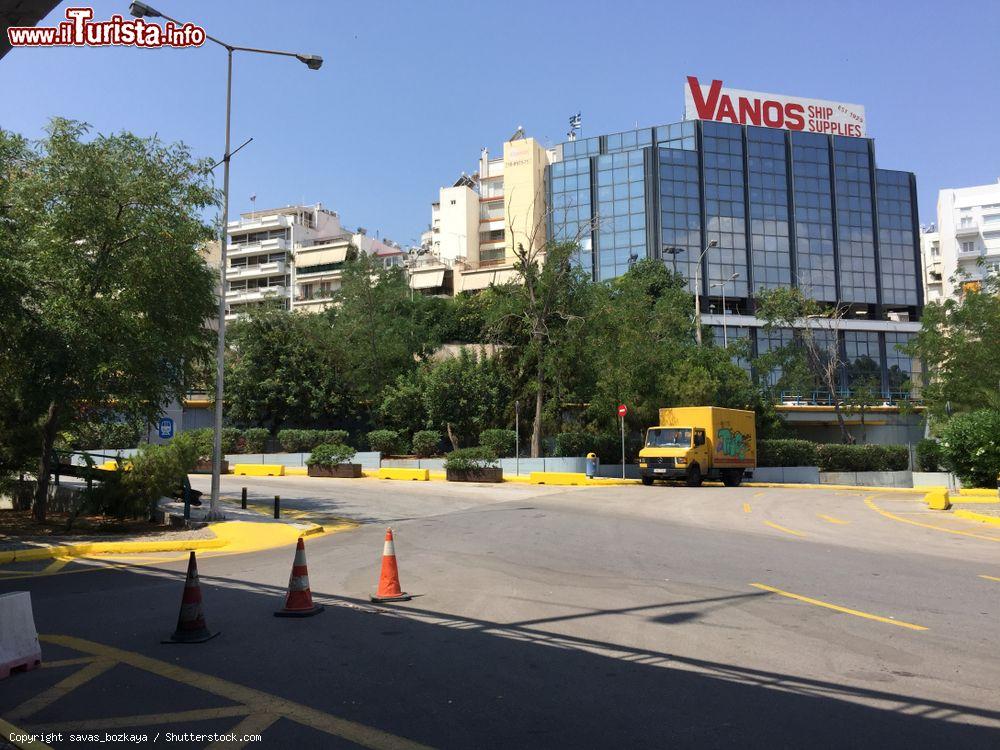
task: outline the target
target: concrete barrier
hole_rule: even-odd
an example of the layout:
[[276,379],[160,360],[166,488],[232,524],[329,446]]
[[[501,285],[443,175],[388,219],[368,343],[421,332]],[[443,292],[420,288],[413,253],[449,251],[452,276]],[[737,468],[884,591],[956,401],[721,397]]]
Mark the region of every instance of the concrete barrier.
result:
[[945,487],[950,490],[954,491],[959,489],[961,485],[956,476],[949,472],[921,472],[913,471],[912,478],[913,487],[923,487],[932,488]]
[[543,485],[584,485],[588,484],[588,479],[584,473],[556,472],[531,472],[529,476],[529,483]]
[[943,488],[939,488],[931,491],[926,494],[924,499],[927,504],[929,509],[936,510],[947,510],[951,508],[948,490]]
[[819,472],[819,483],[826,484],[881,487],[888,487],[909,488],[913,487],[912,472],[908,471],[892,471],[876,472]]
[[376,477],[380,479],[400,480],[421,481],[429,481],[429,469],[395,468],[382,468],[378,470]]
[[802,467],[758,467],[752,470],[752,482],[818,484],[820,480],[818,467],[812,466]]
[[281,464],[236,464],[232,471],[234,475],[251,476],[284,476],[285,472],[285,467]]
[[0,679],[8,677],[12,671],[31,670],[41,665],[41,652],[33,617],[29,592],[19,591],[0,595]]

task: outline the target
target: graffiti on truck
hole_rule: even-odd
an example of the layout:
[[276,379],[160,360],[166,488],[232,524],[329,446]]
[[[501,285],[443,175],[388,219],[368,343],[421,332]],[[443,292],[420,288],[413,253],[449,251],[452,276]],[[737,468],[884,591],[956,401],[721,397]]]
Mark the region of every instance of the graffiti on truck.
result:
[[716,450],[726,456],[744,459],[750,449],[750,435],[725,427],[718,430],[716,442]]

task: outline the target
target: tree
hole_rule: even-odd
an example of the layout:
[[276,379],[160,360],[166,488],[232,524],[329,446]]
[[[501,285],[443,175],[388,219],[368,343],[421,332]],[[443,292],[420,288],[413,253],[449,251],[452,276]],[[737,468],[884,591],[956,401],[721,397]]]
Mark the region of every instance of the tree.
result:
[[265,427],[274,432],[285,426],[304,427],[325,427],[345,417],[356,399],[342,376],[346,357],[328,319],[321,315],[299,314],[273,308],[262,308],[236,321],[229,330],[226,366],[226,412],[228,419],[236,424]]
[[458,355],[427,366],[422,374],[424,407],[431,427],[443,430],[456,451],[463,442],[467,445],[476,440],[481,432],[487,428],[504,426],[504,415],[511,400],[510,384],[503,376],[496,359],[463,346]]
[[929,377],[921,392],[924,403],[933,418],[944,419],[949,411],[962,412],[985,408],[1000,410],[1000,289],[1000,278],[992,274],[979,289],[968,287],[961,298],[929,303],[923,310],[921,330],[909,344],[900,348],[923,363]]
[[0,130],[3,175],[0,274],[12,295],[3,294],[1,318],[10,324],[0,345],[2,391],[19,405],[18,426],[30,425],[38,468],[33,508],[35,519],[45,519],[53,443],[59,430],[73,423],[81,407],[113,403],[118,411],[152,421],[171,398],[180,398],[189,388],[198,364],[211,356],[214,334],[203,325],[216,311],[215,277],[198,250],[214,233],[201,215],[217,203],[208,161],[195,161],[186,147],[125,133],[88,139],[89,129],[83,124],[55,118],[41,141],[33,145]]
[[783,287],[759,291],[756,298],[757,316],[765,321],[764,330],[770,332],[779,327],[794,328],[794,338],[790,343],[758,357],[758,366],[767,374],[780,367],[782,372],[778,384],[779,389],[804,391],[823,390],[834,410],[844,443],[853,444],[856,440],[848,429],[844,415],[843,396],[840,381],[845,365],[841,352],[841,324],[847,310],[843,305],[825,307],[804,295],[800,288]]

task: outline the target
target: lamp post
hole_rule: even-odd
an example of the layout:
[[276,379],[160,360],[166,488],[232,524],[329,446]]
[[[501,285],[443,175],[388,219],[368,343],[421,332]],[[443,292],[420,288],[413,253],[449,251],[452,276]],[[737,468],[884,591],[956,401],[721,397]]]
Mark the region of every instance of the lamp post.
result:
[[[284,51],[245,47],[232,45],[206,34],[206,38],[227,50],[226,125],[225,134],[223,204],[220,232],[220,280],[216,369],[213,457],[209,519],[215,520],[223,517],[219,509],[219,498],[222,452],[221,436],[223,416],[223,366],[225,347],[225,337],[227,238],[229,202],[230,146],[233,55],[235,51],[293,57],[303,63],[311,70],[318,70],[323,64],[322,56],[307,55]],[[138,18],[147,17],[161,17],[178,25],[180,22],[141,2],[131,2],[130,7],[131,15]]]
[[711,284],[709,288],[721,288],[722,294],[722,310],[723,322],[724,348],[728,348],[728,341],[726,317],[727,312],[726,307],[726,300],[725,289],[726,285],[740,276],[739,272],[734,272],[729,278],[724,281]]
[[[702,261],[709,250],[718,244],[716,240],[711,240],[703,249],[700,254],[697,261],[695,271],[695,312],[696,340],[698,345],[702,346],[701,316],[700,301],[701,278],[700,273]],[[664,247],[663,251],[674,256],[681,252],[685,252],[686,248],[680,247]]]

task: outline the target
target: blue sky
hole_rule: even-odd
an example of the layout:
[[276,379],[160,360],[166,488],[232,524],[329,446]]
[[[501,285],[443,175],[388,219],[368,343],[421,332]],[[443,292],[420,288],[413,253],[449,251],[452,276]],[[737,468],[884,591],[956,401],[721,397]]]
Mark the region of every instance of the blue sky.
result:
[[[994,0],[956,3],[884,0],[813,2],[633,2],[629,0],[532,3],[440,2],[233,1],[152,0],[149,4],[232,43],[320,54],[327,63],[316,73],[292,60],[244,54],[235,61],[233,143],[255,138],[232,162],[232,211],[250,210],[249,196],[256,192],[258,208],[304,201],[338,210],[349,228],[361,225],[405,244],[415,240],[426,226],[437,188],[474,169],[482,145],[496,152],[518,125],[546,144],[563,140],[569,115],[582,110],[585,136],[681,120],[685,75],[722,79],[729,87],[864,104],[880,167],[914,170],[919,181],[921,222],[933,222],[938,188],[993,182],[1000,176],[1000,101],[996,87],[1000,4]],[[223,149],[225,54],[209,43],[204,48],[179,50],[120,48],[14,49],[0,63],[0,126],[35,138],[53,114],[86,121],[103,133],[123,129],[187,142],[199,155],[219,156]],[[128,0],[94,2],[96,20],[127,12]],[[63,21],[65,7],[81,3],[61,3],[42,24]]]

